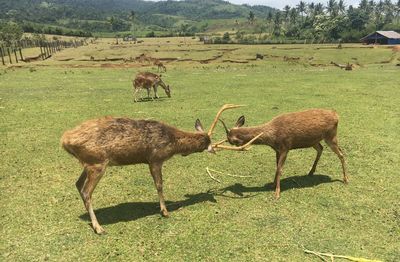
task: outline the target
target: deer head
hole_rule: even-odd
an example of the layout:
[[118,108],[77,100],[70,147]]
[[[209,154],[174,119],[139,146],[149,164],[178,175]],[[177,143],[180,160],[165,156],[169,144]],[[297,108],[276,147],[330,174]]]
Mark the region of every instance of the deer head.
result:
[[[249,139],[245,139],[243,135],[244,133],[238,128],[244,125],[245,119],[242,115],[238,120],[235,127],[230,130],[228,130],[224,122],[220,119],[219,119],[223,111],[227,109],[240,107],[243,105],[232,105],[228,104],[224,105],[218,113],[209,131],[209,136],[211,136],[213,130],[218,120],[222,123],[225,129],[227,135],[227,139],[225,139],[212,145],[215,149],[216,148],[241,151],[248,150],[249,146],[263,134],[262,132],[255,136],[253,136]],[[222,144],[227,141],[231,144],[238,146],[236,147],[226,146]]]
[[241,146],[248,142],[243,135],[243,131],[239,129],[244,125],[245,121],[245,117],[243,115],[239,117],[234,127],[230,129],[229,130],[223,120],[219,119],[220,122],[222,123],[226,133],[228,142],[233,145],[237,146]]
[[159,83],[165,91],[166,95],[170,98],[171,97],[171,93],[170,86],[168,85],[164,85],[166,84],[162,81],[161,76],[162,76],[160,73],[160,75],[156,77],[159,79]]

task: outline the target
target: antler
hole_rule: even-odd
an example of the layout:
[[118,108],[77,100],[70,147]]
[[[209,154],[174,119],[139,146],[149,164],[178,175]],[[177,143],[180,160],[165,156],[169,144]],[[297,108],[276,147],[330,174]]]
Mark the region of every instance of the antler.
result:
[[214,148],[218,148],[230,150],[240,151],[244,151],[248,150],[250,145],[257,139],[264,134],[263,133],[262,131],[260,134],[256,136],[248,142],[247,143],[243,145],[238,147],[222,145],[226,140],[221,141],[216,143],[211,146]]
[[226,109],[231,109],[236,108],[244,106],[242,105],[226,104],[222,106],[222,107],[218,112],[208,132],[208,136],[211,137],[213,131],[217,123],[219,118],[223,111],[228,110]]

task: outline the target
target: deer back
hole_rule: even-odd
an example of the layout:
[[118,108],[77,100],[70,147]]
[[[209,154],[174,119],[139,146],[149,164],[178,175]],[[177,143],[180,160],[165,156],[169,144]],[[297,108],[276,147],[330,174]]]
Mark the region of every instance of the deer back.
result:
[[284,114],[276,117],[266,124],[266,129],[273,131],[276,143],[287,145],[290,148],[299,148],[310,147],[316,144],[323,139],[335,136],[336,135],[338,123],[338,114],[334,111],[322,109],[313,109],[305,111]]
[[227,131],[227,138],[231,144],[241,145],[249,141],[261,132],[264,134],[253,143],[256,144],[265,144],[277,149],[284,147],[289,149],[310,147],[316,144],[323,139],[332,137],[336,135],[338,122],[338,114],[334,111],[322,109],[312,109],[307,111],[288,113],[280,115],[263,125],[250,127],[241,127],[244,123],[244,117],[239,118],[235,127]]
[[204,133],[194,133],[186,132],[160,122],[151,120],[137,120],[126,118],[106,117],[87,121],[71,130],[65,132],[61,140],[62,145],[66,151],[73,155],[83,163],[101,163],[108,161],[110,165],[124,165],[140,163],[148,163],[156,161],[163,161],[178,153],[188,154],[205,150],[210,145],[210,138]]

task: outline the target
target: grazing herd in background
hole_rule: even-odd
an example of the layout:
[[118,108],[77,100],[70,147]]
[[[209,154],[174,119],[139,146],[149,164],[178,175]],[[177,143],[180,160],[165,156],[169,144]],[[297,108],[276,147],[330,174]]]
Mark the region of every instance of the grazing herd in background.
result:
[[[195,128],[197,132],[186,132],[158,121],[150,120],[136,120],[128,118],[106,117],[86,121],[71,130],[65,132],[61,139],[61,144],[65,150],[79,160],[83,167],[83,172],[75,184],[89,214],[94,231],[101,235],[104,231],[97,220],[92,205],[92,193],[105,171],[107,166],[116,166],[138,164],[143,163],[148,165],[159,196],[161,214],[165,217],[169,216],[165,203],[163,192],[162,167],[164,162],[176,154],[180,154],[184,156],[197,152],[207,151],[213,153],[218,150],[247,150],[250,144],[268,145],[276,152],[275,197],[280,198],[280,179],[285,161],[289,150],[312,147],[318,152],[309,174],[313,176],[324,147],[319,143],[324,140],[341,161],[342,167],[344,184],[348,181],[343,153],[339,147],[337,138],[338,114],[334,111],[322,109],[313,109],[305,111],[283,114],[262,125],[250,127],[244,127],[245,117],[241,116],[233,128],[228,129],[223,121],[219,119],[223,111],[241,106],[228,104],[222,107],[217,114],[208,132],[204,131],[199,119],[195,120]],[[140,90],[146,89],[148,99],[150,99],[150,91],[154,89],[154,96],[152,100],[159,98],[157,91],[158,85],[163,88],[167,96],[171,97],[170,86],[163,82],[160,75],[149,72],[139,72],[133,80],[134,102],[138,101],[137,96]],[[222,121],[227,137],[220,142],[212,143],[211,137],[218,120]],[[165,66],[157,59],[148,60],[147,56],[143,55],[139,57],[142,61],[152,62],[158,66],[158,71],[162,70],[166,72]],[[228,141],[232,146],[224,145]]]

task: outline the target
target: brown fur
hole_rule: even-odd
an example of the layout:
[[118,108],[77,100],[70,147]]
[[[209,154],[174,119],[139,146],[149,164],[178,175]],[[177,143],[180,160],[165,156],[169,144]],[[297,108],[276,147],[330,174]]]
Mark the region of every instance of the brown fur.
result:
[[168,212],[165,205],[162,187],[162,166],[164,162],[176,154],[188,155],[197,152],[201,152],[207,149],[212,152],[210,136],[204,132],[199,120],[196,121],[195,127],[199,132],[192,133],[183,131],[176,128],[157,121],[149,120],[135,120],[127,118],[105,117],[86,121],[73,129],[65,132],[61,139],[61,143],[64,149],[80,161],[84,168],[82,173],[76,184],[76,186],[83,200],[85,206],[90,216],[94,230],[98,233],[105,232],[98,222],[93,210],[91,202],[92,198],[92,194],[97,184],[103,175],[107,166],[118,166],[144,163],[148,165],[159,195],[161,212],[163,216],[168,216]]
[[150,98],[150,91],[153,86],[154,94],[154,98],[159,98],[158,94],[157,93],[157,87],[160,86],[163,88],[168,97],[171,97],[171,93],[169,85],[165,85],[161,78],[161,75],[154,74],[150,72],[142,72],[138,73],[133,81],[134,93],[134,101],[137,102],[137,94],[140,90],[141,89],[146,89],[147,91],[147,97]]
[[292,149],[312,147],[317,150],[317,156],[311,169],[309,175],[314,174],[318,161],[322,153],[323,148],[319,141],[324,140],[329,146],[338,156],[342,164],[344,183],[348,182],[343,154],[338,146],[337,134],[338,116],[335,111],[320,109],[313,109],[305,111],[290,113],[280,115],[263,125],[251,127],[241,127],[245,122],[244,116],[240,117],[235,127],[229,130],[225,128],[227,132],[227,136],[229,143],[239,146],[245,144],[257,135],[263,132],[262,136],[252,143],[259,144],[268,145],[274,149],[276,153],[276,160],[277,168],[275,178],[276,189],[275,194],[278,199],[280,195],[280,178],[282,170],[288,151]]
[[166,72],[167,71],[165,66],[164,65],[160,60],[156,59],[155,59],[153,64],[157,66],[158,68],[157,72],[158,70],[158,72],[162,71]]

